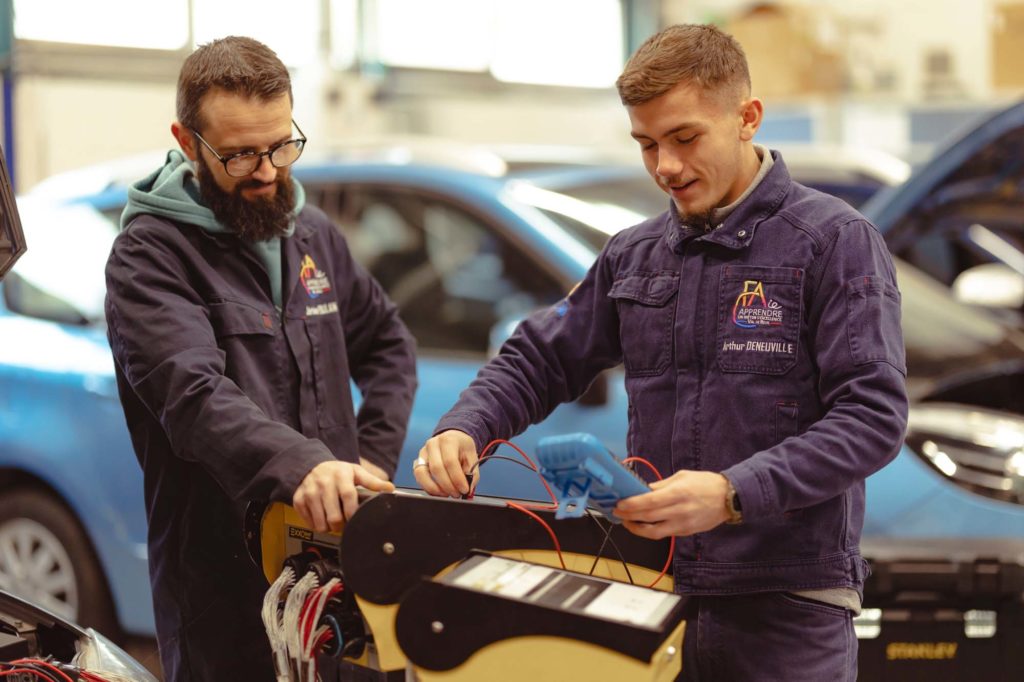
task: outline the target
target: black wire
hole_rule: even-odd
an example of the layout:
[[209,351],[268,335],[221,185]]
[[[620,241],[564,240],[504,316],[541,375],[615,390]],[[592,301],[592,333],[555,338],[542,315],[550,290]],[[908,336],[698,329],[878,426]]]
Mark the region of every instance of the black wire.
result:
[[635,584],[623,554],[615,541],[611,536],[614,526],[610,521],[606,530],[588,508],[586,513],[598,526],[606,534],[594,561],[589,574],[592,575],[603,553],[605,546],[610,541],[622,564],[630,584]]
[[502,460],[515,463],[531,471],[535,471],[530,465],[522,461],[522,460],[511,457],[498,455],[488,455],[477,460],[467,473],[467,475],[472,475],[478,467],[482,466],[483,463],[493,460]]

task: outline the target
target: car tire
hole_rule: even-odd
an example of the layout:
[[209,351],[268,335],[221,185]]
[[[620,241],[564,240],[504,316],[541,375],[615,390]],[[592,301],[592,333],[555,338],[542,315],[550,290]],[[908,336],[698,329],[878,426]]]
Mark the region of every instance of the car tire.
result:
[[105,576],[86,533],[74,514],[56,496],[37,488],[5,490],[0,495],[0,588],[24,597],[65,618],[85,627],[91,627],[111,638],[118,638],[120,633]]

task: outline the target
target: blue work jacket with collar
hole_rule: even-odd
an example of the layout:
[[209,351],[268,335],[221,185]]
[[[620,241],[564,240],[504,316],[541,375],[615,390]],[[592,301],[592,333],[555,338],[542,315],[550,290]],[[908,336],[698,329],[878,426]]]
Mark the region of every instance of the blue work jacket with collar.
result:
[[[282,239],[283,306],[275,307],[266,268],[235,234],[214,234],[199,227],[149,215],[137,216],[115,241],[108,263],[106,314],[120,396],[134,448],[143,469],[148,522],[149,559],[160,648],[167,679],[274,679],[270,651],[259,613],[268,582],[248,555],[242,532],[246,502],[255,499],[291,502],[296,487],[316,464],[337,459],[356,463],[362,456],[393,474],[404,439],[416,385],[414,341],[379,284],[353,258],[343,237],[321,210],[308,206],[297,216],[294,235]],[[356,414],[349,380],[354,380],[364,400]]]
[[906,427],[905,357],[900,322],[900,299],[891,258],[877,229],[844,202],[793,182],[778,152],[775,163],[764,179],[718,228],[706,233],[682,226],[672,210],[613,236],[579,286],[564,301],[525,320],[493,360],[486,365],[435,430],[458,429],[470,434],[479,448],[494,438],[510,437],[582,394],[598,372],[623,362],[629,403],[628,454],[648,458],[665,476],[680,470],[721,471],[735,485],[745,522],[678,539],[674,575],[678,592],[720,594],[841,587],[861,589],[868,567],[858,552],[865,505],[864,479],[890,461],[899,450]]

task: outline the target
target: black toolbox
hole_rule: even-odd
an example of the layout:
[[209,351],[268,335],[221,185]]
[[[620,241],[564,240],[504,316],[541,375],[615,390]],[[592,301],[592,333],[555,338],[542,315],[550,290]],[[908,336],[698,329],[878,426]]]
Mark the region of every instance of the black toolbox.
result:
[[938,682],[1024,680],[1024,549],[1001,543],[995,544],[972,540],[960,542],[942,541],[915,546],[867,545],[863,548],[873,570],[865,585],[864,610],[855,622],[859,644],[859,680],[866,682]]

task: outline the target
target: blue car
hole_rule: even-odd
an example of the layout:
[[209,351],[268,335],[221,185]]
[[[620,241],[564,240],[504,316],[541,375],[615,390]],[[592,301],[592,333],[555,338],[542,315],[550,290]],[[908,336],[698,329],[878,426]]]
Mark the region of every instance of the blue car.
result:
[[[141,473],[129,443],[114,385],[113,369],[102,320],[103,268],[125,197],[125,185],[160,163],[157,157],[120,172],[73,174],[47,183],[19,204],[30,249],[3,283],[0,313],[0,558],[0,587],[25,595],[58,613],[109,632],[148,634],[154,632],[147,574]],[[419,163],[414,154],[384,152],[351,159],[305,157],[294,169],[311,202],[324,208],[346,235],[354,254],[385,286],[418,341],[420,386],[395,483],[412,487],[411,462],[439,419],[523,315],[559,300],[582,277],[607,237],[668,205],[647,179],[646,205],[638,206],[635,193],[615,189],[638,181],[638,167],[610,164],[505,164],[499,159]],[[990,488],[955,480],[935,450],[912,438],[924,434],[958,457],[934,431],[934,424],[963,424],[967,452],[992,428],[1024,435],[1023,409],[1014,413],[994,404],[988,412],[965,406],[943,378],[960,370],[983,386],[992,364],[1024,363],[1024,342],[1018,332],[985,312],[958,305],[945,288],[901,264],[906,321],[920,330],[906,335],[925,343],[917,361],[911,353],[913,394],[918,401],[940,394],[957,414],[921,421],[897,461],[870,482],[867,530],[877,537],[1024,536],[1024,511],[1014,475],[998,447],[982,454],[996,462],[1001,482]],[[627,403],[620,371],[599,376],[586,394],[515,440],[529,453],[543,436],[576,431],[591,432],[617,453],[625,453]],[[542,500],[545,492],[534,475],[519,467],[496,460],[483,473],[480,493]],[[943,506],[920,513],[939,495]]]
[[953,289],[959,300],[1001,309],[1008,320],[1020,326],[1024,320],[1020,314],[1024,308],[1024,101],[987,116],[964,132],[959,132],[937,150],[933,160],[916,171],[905,184],[894,190],[881,191],[862,207],[864,212],[882,231],[892,251]]

